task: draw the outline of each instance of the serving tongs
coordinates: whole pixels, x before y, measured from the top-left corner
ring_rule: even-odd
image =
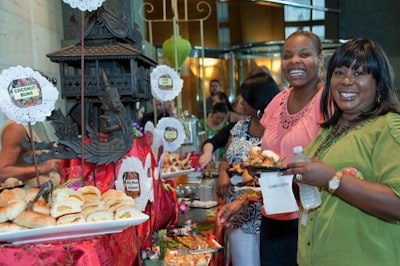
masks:
[[[223,253],[224,250],[223,247],[217,247],[219,248],[209,249],[199,249],[195,250],[191,249],[179,249],[177,250],[178,254],[199,254],[212,253],[210,254],[219,253]]]
[[[46,191],[50,191],[50,197],[49,197],[51,200],[53,189],[53,184],[51,180],[46,180],[41,186],[39,191],[35,197],[34,199],[29,202],[28,202],[27,206],[27,210],[33,211],[32,210],[32,209],[34,205],[37,201]]]
[[[217,253],[222,253],[224,252],[224,248],[221,246],[219,246],[214,248],[200,249],[193,249],[187,248],[177,249],[178,254],[203,254],[208,253],[212,254]]]

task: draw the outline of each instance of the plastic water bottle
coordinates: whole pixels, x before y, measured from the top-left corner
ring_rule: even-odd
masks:
[[[318,187],[312,186],[298,182],[300,198],[301,203],[303,207],[303,208],[307,210],[316,208],[321,205],[321,200],[320,193]],[[295,156],[293,162],[307,162],[311,161],[310,158],[305,155],[303,151],[303,147],[301,146],[296,146],[293,150],[295,154]]]

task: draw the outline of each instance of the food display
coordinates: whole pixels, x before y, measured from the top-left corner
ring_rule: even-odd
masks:
[[[164,260],[164,265],[172,266],[175,265],[190,265],[203,266],[209,265],[212,255],[212,253],[218,252],[224,249],[215,241],[206,236],[198,235],[185,235],[181,236],[167,237],[168,251],[165,255]]]
[[[194,169],[191,164],[190,156],[191,154],[190,153],[185,157],[182,158],[179,154],[166,152],[165,154],[164,152],[164,159],[162,165],[161,177],[165,180],[171,180],[179,177],[183,175],[188,174],[194,171]]]
[[[181,254],[177,252],[169,252],[165,255],[164,259],[164,263],[163,265],[167,266],[184,265],[205,266],[209,265],[210,260],[212,255],[210,253],[192,254]]]
[[[58,188],[48,195],[48,204],[42,195],[33,205],[31,210],[27,208],[28,203],[36,196],[39,190],[36,188],[32,188],[26,191],[20,188],[4,190],[0,195],[0,233],[7,232],[11,232],[44,227],[76,224],[131,219],[138,217],[142,214],[135,204],[133,199],[120,190],[109,190],[102,194],[95,186],[85,186],[75,190],[68,188]]]
[[[192,168],[191,163],[190,156],[190,152],[185,158],[181,159],[180,155],[176,153],[171,153],[167,152],[164,154],[163,167],[162,174],[167,174],[181,171],[190,169]]]
[[[251,166],[272,167],[283,167],[283,163],[284,157],[282,157],[278,154],[275,152],[271,150],[263,150],[259,147],[258,146],[254,146],[250,148],[249,153],[249,157],[244,161],[244,165],[247,166]]]
[[[275,152],[271,150],[263,150],[258,146],[252,146],[249,151],[249,155],[244,161],[240,163],[238,162],[232,163],[228,171],[231,175],[241,175],[241,181],[237,180],[234,184],[240,184],[245,187],[259,187],[258,178],[254,175],[254,171],[275,171],[283,169],[283,160],[285,159]]]

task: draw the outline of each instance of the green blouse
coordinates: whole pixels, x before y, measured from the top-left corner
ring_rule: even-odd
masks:
[[[400,221],[388,222],[366,213],[331,194],[324,188],[321,192],[322,204],[318,209],[309,212],[305,226],[300,222],[303,217],[299,218],[298,265],[322,265],[326,266],[335,265],[339,266],[348,265],[386,265],[400,265]],[[400,115],[391,113],[367,121],[363,124],[355,128],[340,138],[326,150],[321,152],[318,158],[338,170],[350,167],[358,168],[364,180],[385,184],[392,188],[395,193],[400,197]],[[322,129],[317,138],[306,147],[305,152],[311,157],[328,134],[331,129]]]

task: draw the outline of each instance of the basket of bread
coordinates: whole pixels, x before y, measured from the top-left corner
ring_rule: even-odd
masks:
[[[138,224],[147,220],[148,216],[142,213],[137,207],[133,199],[125,194],[123,191],[111,189],[101,194],[100,190],[94,186],[82,186],[76,190],[66,187],[60,187],[42,197],[37,194],[41,191],[37,188],[31,188],[27,190],[20,188],[15,188],[3,191],[0,195],[0,241],[12,242],[17,241],[10,232],[34,231],[43,234],[50,232],[57,233],[63,233],[63,238],[69,238],[66,235],[67,231],[62,231],[67,227],[75,232],[91,227],[91,224],[97,223],[101,230],[102,225],[112,228],[116,226],[124,228],[117,229],[120,231],[126,227]],[[34,237],[36,233],[21,234],[21,235]],[[92,236],[97,232],[91,232]]]

